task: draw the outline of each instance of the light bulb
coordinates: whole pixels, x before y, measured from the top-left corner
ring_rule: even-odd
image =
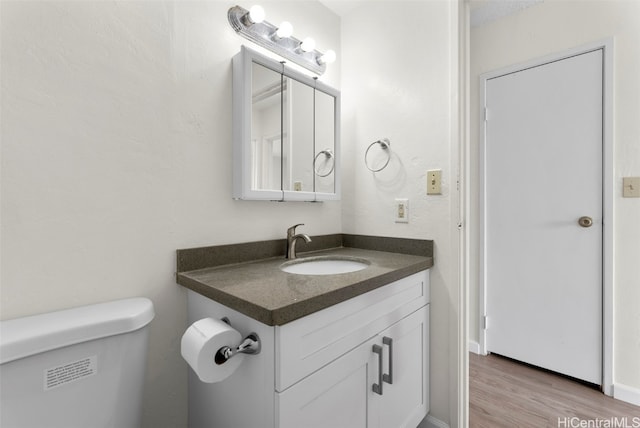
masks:
[[[314,50],[315,48],[315,40],[310,37],[306,37],[300,45],[301,50],[305,52],[310,52]]]
[[[260,6],[259,5],[255,5],[250,8],[249,13],[249,20],[254,24],[263,22],[265,18],[265,13],[264,9]]]
[[[293,28],[291,23],[287,21],[283,21],[278,28],[276,32],[276,36],[279,38],[286,38],[290,37],[293,33]]]
[[[336,58],[336,54],[334,50],[328,50],[319,58],[319,62],[322,64],[327,64],[335,62]]]

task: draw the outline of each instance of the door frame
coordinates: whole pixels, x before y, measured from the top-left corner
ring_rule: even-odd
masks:
[[[478,321],[480,354],[487,355],[485,322],[486,312],[486,244],[485,240],[486,222],[485,210],[486,180],[485,172],[486,152],[486,122],[484,117],[487,80],[491,79],[601,49],[603,53],[603,103],[602,132],[603,148],[602,152],[603,174],[602,180],[603,188],[602,201],[603,205],[602,270],[602,364],[602,390],[607,395],[613,395],[613,244],[614,219],[613,214],[614,181],[613,160],[613,51],[614,45],[613,38],[608,38],[574,48],[521,63],[509,66],[480,75],[480,87],[479,166],[479,279],[478,295],[479,299],[479,317]]]

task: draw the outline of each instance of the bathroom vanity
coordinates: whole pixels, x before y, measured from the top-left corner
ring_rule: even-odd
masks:
[[[204,383],[189,369],[189,426],[298,428],[303,427],[382,427],[416,427],[429,411],[429,270],[434,262],[428,250],[431,241],[406,240],[339,235],[341,246],[307,253],[303,256],[367,260],[367,268],[358,271],[333,275],[308,275],[284,272],[281,267],[287,261],[281,256],[203,267],[216,257],[204,253],[230,254],[229,248],[179,250],[177,282],[188,288],[189,324],[206,317],[227,318],[232,326],[244,335],[254,331],[259,335],[262,347],[259,355],[246,355],[240,367],[228,378],[218,383]],[[253,252],[264,254],[266,250],[247,249],[249,244],[241,244],[238,259],[248,259]],[[390,251],[371,250],[386,241],[392,243]],[[278,244],[255,243],[275,249]],[[350,247],[354,242],[368,248]]]

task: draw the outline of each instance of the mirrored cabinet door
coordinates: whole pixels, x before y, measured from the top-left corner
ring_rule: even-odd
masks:
[[[287,200],[287,191],[310,193],[307,195],[290,195],[290,199],[297,196],[301,199],[314,200],[313,190],[313,170],[312,166],[314,133],[314,88],[289,77],[284,77],[287,84],[287,90],[284,98],[283,121],[286,136],[283,154],[283,189]]]
[[[282,75],[257,63],[252,63],[251,114],[251,190],[271,190],[278,191],[282,189],[283,141],[283,136],[281,124],[282,98],[282,90],[283,82]]]
[[[336,192],[335,184],[336,170],[336,134],[335,111],[336,97],[319,90],[315,90],[315,127],[314,131],[315,135],[314,174],[315,178],[314,191],[318,193],[333,194]]]

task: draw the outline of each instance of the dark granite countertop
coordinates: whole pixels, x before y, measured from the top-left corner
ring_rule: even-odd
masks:
[[[400,246],[389,245],[391,252],[343,246],[298,254],[300,258],[325,255],[347,256],[365,259],[371,263],[367,268],[356,272],[331,275],[306,275],[287,273],[279,268],[286,261],[282,255],[250,261],[239,258],[239,262],[185,271],[181,271],[180,265],[192,267],[199,265],[190,263],[184,252],[191,252],[195,250],[178,250],[177,283],[268,325],[282,325],[433,266],[432,241],[402,240],[395,238],[382,238],[372,237],[374,246],[388,249],[376,239],[390,240],[389,244],[400,242]],[[420,245],[409,248],[408,253],[398,252],[406,248],[405,243],[431,243],[427,251]],[[214,251],[227,252],[229,246],[208,248]],[[369,247],[366,237],[362,237],[363,247]],[[348,235],[342,243],[350,243]],[[248,244],[240,244],[245,251]],[[415,253],[430,254],[425,256]]]

